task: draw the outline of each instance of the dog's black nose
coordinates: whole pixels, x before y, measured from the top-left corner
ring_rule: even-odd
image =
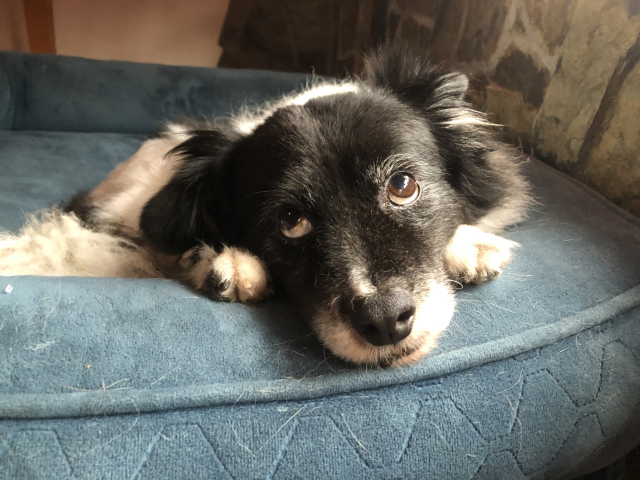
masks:
[[[414,300],[409,292],[401,288],[395,287],[383,293],[376,294],[369,297],[354,299],[349,315],[353,326],[360,336],[373,345],[378,346],[394,344],[405,338],[410,334],[416,309]]]

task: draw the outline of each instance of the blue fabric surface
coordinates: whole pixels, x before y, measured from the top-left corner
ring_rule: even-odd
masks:
[[[144,64],[114,61],[97,61],[78,58],[0,52],[0,129],[93,132],[148,133],[159,128],[163,121],[184,116],[207,118],[226,114],[242,105],[260,102],[266,98],[275,98],[306,83],[311,77],[306,75],[259,71],[214,69]]]
[[[213,303],[169,281],[71,278],[2,277],[0,290],[12,283],[14,292],[0,295],[0,478],[410,478],[469,479],[568,478],[607,466],[640,441],[640,224],[589,190],[535,160],[526,167],[539,203],[528,220],[504,235],[522,244],[506,273],[491,283],[458,291],[458,307],[451,326],[432,355],[412,368],[381,370],[356,369],[343,364],[324,350],[289,306],[278,299],[251,306]],[[156,66],[0,54],[0,119],[12,108],[10,130],[0,131],[0,227],[17,229],[24,215],[62,200],[79,188],[91,188],[116,164],[135,150],[142,138],[136,132],[150,130],[168,111],[143,107],[147,93],[166,80]],[[217,108],[251,93],[260,97],[293,87],[301,77],[218,70],[175,69],[177,91],[165,92],[178,107],[172,113],[199,113],[216,104]],[[106,79],[103,88],[82,90],[73,108],[52,113],[38,110],[52,106],[51,91],[74,103],[73,86],[56,81],[90,74]],[[55,71],[55,75],[29,79],[22,95],[35,100],[20,113],[2,81],[26,71]],[[125,119],[118,109],[90,124],[111,95],[114,105],[127,96],[138,113]],[[194,76],[200,82],[213,81],[219,88],[198,93],[184,88]],[[102,80],[88,78],[82,85],[98,85]],[[57,130],[49,132],[17,131],[22,128]],[[272,80],[263,90],[264,76]]]

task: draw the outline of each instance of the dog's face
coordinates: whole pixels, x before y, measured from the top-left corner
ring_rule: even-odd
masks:
[[[233,155],[240,241],[264,259],[275,280],[289,295],[329,349],[341,357],[359,363],[388,364],[406,363],[421,357],[448,323],[453,307],[443,265],[444,248],[456,229],[456,196],[446,179],[444,164],[429,126],[414,110],[391,95],[362,91],[318,98],[299,106],[288,106],[277,111],[238,145]]]
[[[497,146],[481,127],[483,121],[462,100],[469,84],[465,76],[440,71],[419,58],[401,51],[372,58],[365,78],[346,87],[322,89],[320,96],[305,94],[278,105],[247,125],[237,121],[190,132],[192,136],[174,151],[185,159],[182,167],[160,195],[162,218],[154,232],[144,231],[156,247],[170,253],[183,253],[198,239],[214,244],[243,245],[264,260],[277,285],[293,300],[323,342],[334,354],[356,363],[395,365],[410,363],[422,357],[451,320],[454,304],[444,265],[444,252],[457,227],[482,215],[499,202],[502,193],[488,174],[486,158]]]

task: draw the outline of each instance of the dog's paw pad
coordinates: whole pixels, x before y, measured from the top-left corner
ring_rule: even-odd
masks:
[[[199,256],[198,265],[194,268],[195,282],[199,291],[216,300],[247,303],[260,301],[271,295],[271,291],[268,272],[263,262],[252,254],[246,251],[232,247],[225,247],[219,255],[209,247],[204,247]]]
[[[516,248],[518,244],[495,235],[484,232],[478,228],[466,225],[461,225],[448,246],[445,258],[446,267],[453,278],[465,283],[477,284],[491,279],[501,274],[504,268],[511,261],[511,249]]]
[[[214,294],[222,296],[222,294],[230,289],[231,285],[230,280],[221,279],[215,271],[212,269],[205,279],[200,289],[202,291],[206,293]],[[221,298],[219,299],[223,300],[226,298]]]

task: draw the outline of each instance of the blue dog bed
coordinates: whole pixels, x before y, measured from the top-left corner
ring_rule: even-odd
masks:
[[[458,291],[457,314],[433,354],[411,368],[380,370],[348,367],[325,351],[290,307],[278,299],[254,305],[216,304],[170,281],[39,277],[1,277],[0,290],[10,283],[14,291],[0,295],[0,478],[32,479],[327,478],[480,479],[571,478],[607,467],[640,442],[640,222],[588,189],[538,161],[530,160],[525,167],[539,202],[528,220],[504,235],[522,245],[506,272],[495,281]],[[258,101],[300,87],[306,76],[250,71],[210,70],[3,53],[0,62],[0,227],[15,230],[24,222],[24,215],[61,201],[77,190],[94,187],[117,163],[127,158],[162,120],[180,115],[219,116],[244,103]]]

